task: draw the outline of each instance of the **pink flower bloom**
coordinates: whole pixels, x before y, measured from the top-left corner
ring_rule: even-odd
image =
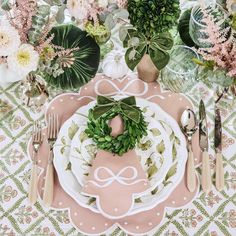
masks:
[[[236,77],[236,45],[234,36],[228,34],[231,34],[229,27],[222,29],[221,22],[216,22],[209,11],[205,7],[202,3],[202,11],[204,16],[202,21],[206,26],[202,31],[209,36],[207,39],[202,39],[202,42],[211,44],[211,46],[207,48],[199,48],[198,53],[202,55],[205,60],[210,61],[214,61],[217,67],[222,69],[226,71],[228,76]]]

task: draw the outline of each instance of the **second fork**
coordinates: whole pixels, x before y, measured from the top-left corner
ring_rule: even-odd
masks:
[[[54,114],[49,114],[48,121],[48,136],[47,134],[48,141],[50,148],[49,156],[48,159],[48,163],[46,173],[44,189],[43,200],[44,204],[48,207],[51,206],[53,199],[54,180],[54,176],[53,157],[53,148],[55,141],[56,141],[59,130],[59,122],[58,115]]]

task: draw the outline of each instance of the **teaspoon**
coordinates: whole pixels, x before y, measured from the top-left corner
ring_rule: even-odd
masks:
[[[192,148],[192,137],[197,130],[197,121],[195,113],[190,109],[186,109],[183,113],[181,117],[181,127],[187,139],[188,143],[188,157],[186,169],[187,173],[187,187],[190,192],[194,192],[194,191],[196,187],[196,180],[195,171],[194,158]]]

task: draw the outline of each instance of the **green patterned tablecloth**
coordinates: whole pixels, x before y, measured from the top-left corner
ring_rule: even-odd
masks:
[[[21,104],[21,97],[22,95],[19,83],[5,88],[0,88],[0,235],[51,235],[66,235],[70,236],[81,235],[73,226],[66,210],[49,210],[45,208],[38,202],[33,206],[30,205],[27,198],[27,192],[29,181],[31,167],[31,163],[27,153],[27,143],[31,132],[33,121],[37,119],[43,119],[43,111],[34,112]],[[175,236],[180,235],[232,235],[236,235],[236,107],[229,109],[222,105],[223,133],[223,150],[225,169],[225,180],[226,186],[225,191],[219,192],[214,189],[207,196],[201,191],[198,197],[191,203],[180,209],[168,209],[164,218],[155,235]],[[206,103],[208,119],[210,128],[211,164],[212,170],[215,167],[213,143],[214,113],[214,103],[212,92],[202,85],[198,85],[187,94],[197,110],[199,99],[201,96]],[[126,235],[121,229],[116,229],[112,235]],[[51,91],[51,96],[58,94],[58,91]]]

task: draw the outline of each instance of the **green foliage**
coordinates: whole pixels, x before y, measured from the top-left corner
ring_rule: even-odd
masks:
[[[138,32],[137,30],[133,29],[122,28],[123,32],[122,33],[122,37],[126,36],[123,42],[124,47],[128,47],[125,57],[126,62],[129,68],[132,70],[135,68],[145,54],[149,54],[152,61],[158,70],[162,69],[168,64],[170,57],[168,52],[173,46],[173,39],[170,33],[167,32],[156,34],[152,37],[148,39],[145,35]]]
[[[176,25],[180,14],[179,4],[179,0],[128,0],[128,8],[129,16],[131,23],[139,32],[144,34],[147,37],[151,37],[157,33],[160,33],[168,31],[174,26]]]
[[[233,77],[228,76],[226,71],[221,69],[215,69],[215,62],[213,61],[202,61],[198,59],[194,58],[193,61],[200,66],[201,66],[199,73],[198,79],[204,83],[209,87],[211,88],[212,86],[212,84],[217,84],[223,87],[228,87],[236,83],[235,82],[232,78]]]
[[[112,30],[118,22],[119,19],[127,20],[129,15],[128,11],[124,9],[116,9],[113,11],[105,17],[105,22],[104,22],[106,27],[108,30]]]
[[[32,22],[32,27],[30,31],[29,32],[29,40],[31,44],[35,44],[39,39],[41,35],[42,31],[42,30],[48,21],[50,14],[50,6],[48,5],[41,5],[37,7],[37,12],[34,17],[33,15]]]
[[[93,23],[92,22],[88,22],[85,26],[85,29],[88,34],[95,39],[97,43],[102,45],[103,44],[107,42],[110,39],[111,33],[104,25],[93,25]]]
[[[66,49],[71,49],[79,47],[79,49],[72,52],[74,60],[71,67],[62,67],[63,73],[60,73],[56,78],[51,74],[46,73],[44,77],[47,82],[52,85],[63,89],[67,88],[72,89],[78,88],[84,85],[94,77],[97,71],[99,65],[100,53],[100,49],[94,39],[87,34],[87,32],[81,30],[77,27],[73,25],[60,25],[52,29],[49,35],[54,35],[52,42],[55,45],[60,46]],[[53,63],[57,64],[57,59],[54,59]],[[58,58],[61,60],[62,58]]]
[[[10,11],[11,9],[11,5],[9,0],[1,0],[0,3],[0,8],[5,11]]]
[[[234,13],[232,17],[231,23],[231,27],[236,31],[236,13]]]
[[[85,131],[88,135],[96,143],[98,148],[104,150],[117,154],[121,156],[129,150],[135,148],[136,144],[143,136],[147,134],[147,124],[144,119],[142,113],[141,113],[140,122],[138,123],[121,114],[121,113],[117,107],[115,107],[110,110],[97,119],[94,119],[93,114],[93,108],[89,112],[89,120],[87,125],[87,129]],[[108,121],[118,115],[121,115],[124,123],[124,132],[116,137],[112,137],[111,134],[112,129],[108,125]],[[141,111],[138,107],[135,109],[139,109]]]

